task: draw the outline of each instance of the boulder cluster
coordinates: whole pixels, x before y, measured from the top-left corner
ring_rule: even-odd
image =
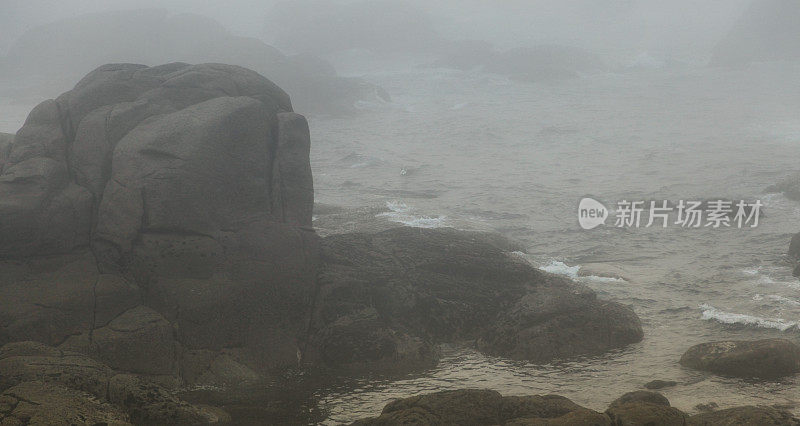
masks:
[[[601,299],[586,286],[536,269],[515,253],[520,247],[498,235],[443,229],[393,228],[319,236],[313,228],[314,190],[309,158],[310,138],[306,118],[294,112],[289,96],[278,86],[252,70],[233,65],[172,63],[158,66],[111,64],[96,68],[67,93],[36,106],[17,135],[0,135],[0,346],[0,421],[11,423],[48,423],[58,417],[74,423],[198,424],[232,420],[222,409],[184,402],[174,395],[179,389],[230,390],[275,380],[292,370],[333,372],[350,377],[376,372],[416,372],[435,364],[440,343],[466,344],[488,354],[535,362],[598,354],[643,340],[641,322],[630,307]],[[620,404],[598,414],[559,397],[512,398],[485,391],[411,398],[388,406],[378,421],[417,418],[433,424],[526,424],[532,418],[569,424],[579,421],[605,422],[644,414],[659,419],[685,419],[685,415],[659,400]],[[800,350],[786,341],[714,344],[689,350],[681,362],[686,366],[716,372],[771,378],[797,372]],[[219,397],[224,409],[244,413],[240,403]],[[267,403],[254,402],[258,412]]]
[[[564,397],[556,395],[502,396],[496,391],[480,389],[463,389],[416,396],[394,401],[385,406],[379,417],[356,421],[353,425],[368,426],[407,424],[424,425],[461,425],[568,426],[656,425],[660,426],[753,425],[769,426],[798,425],[800,421],[787,412],[771,407],[743,406],[690,416],[671,406],[667,398],[658,393],[647,391],[629,392],[614,400],[604,412],[599,412],[583,407]]]

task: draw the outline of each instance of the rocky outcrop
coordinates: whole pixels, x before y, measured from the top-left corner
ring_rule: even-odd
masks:
[[[800,201],[800,173],[796,173],[791,175],[790,175],[777,183],[766,188],[764,192],[771,193],[781,193],[789,199],[795,201]]]
[[[689,418],[687,424],[689,426],[717,426],[750,425],[779,426],[795,426],[800,424],[800,420],[789,413],[771,407],[755,406],[744,406],[720,410],[715,412],[698,414]]]
[[[26,82],[30,86],[38,86],[47,97],[62,91],[86,73],[104,63],[127,62],[158,64],[179,61],[194,63],[224,63],[242,66],[256,71],[274,81],[290,94],[298,111],[306,113],[348,113],[354,111],[354,103],[363,100],[380,102],[389,100],[378,87],[361,79],[340,77],[331,64],[320,58],[307,55],[287,55],[257,39],[235,36],[213,19],[194,14],[171,14],[161,9],[145,9],[88,14],[65,19],[33,28],[21,36],[9,47],[4,74]]]
[[[574,78],[582,74],[593,73],[608,69],[599,57],[587,51],[575,47],[554,45],[542,45],[499,51],[489,44],[482,42],[461,41],[453,43],[433,65],[464,70],[479,68],[488,72],[504,75],[519,81],[538,82],[555,81]]]
[[[259,74],[240,67],[216,64],[192,65],[177,63],[153,67],[125,64],[103,66],[84,77],[73,90],[37,106],[5,151],[0,178],[0,261],[4,272],[0,278],[0,343],[31,339],[85,353],[120,370],[149,375],[178,375],[199,358],[186,358],[191,351],[236,350],[251,368],[261,371],[297,363],[298,337],[303,335],[315,286],[318,240],[310,230],[313,190],[308,154],[310,146],[306,119],[294,113],[287,93]],[[216,355],[205,358],[211,364],[195,367],[204,370],[216,361]]]
[[[752,62],[795,60],[800,59],[800,30],[796,24],[800,18],[800,5],[792,0],[754,0],[728,34],[715,47],[712,54],[711,65],[719,66],[740,65]]]
[[[651,390],[656,390],[676,386],[678,383],[675,381],[656,380],[652,380],[644,385],[645,388]]]
[[[784,339],[766,339],[754,341],[725,341],[705,343],[693,346],[683,354],[680,360],[680,364],[687,367],[727,376],[760,378],[765,379],[774,379],[795,374],[800,370],[800,346]]]
[[[445,391],[398,400],[387,404],[379,417],[357,421],[353,425],[378,425],[411,424],[433,425],[439,424],[480,425],[511,424],[517,425],[534,424],[551,424],[549,423],[530,423],[536,421],[554,420],[563,424],[572,424],[579,419],[601,419],[600,424],[610,424],[605,416],[579,406],[568,399],[554,395],[522,397],[503,397],[494,390],[466,389],[465,390]]]
[[[394,228],[377,232],[317,236],[311,226],[313,204],[309,128],[304,117],[293,112],[288,94],[252,70],[230,65],[173,63],[154,67],[130,64],[103,65],[85,77],[71,91],[37,106],[4,151],[0,171],[0,342],[0,391],[44,379],[56,404],[62,387],[96,396],[102,405],[89,407],[99,416],[112,416],[115,406],[134,424],[214,423],[226,416],[182,402],[164,387],[203,386],[219,401],[229,388],[262,387],[295,367],[360,375],[369,371],[418,371],[435,363],[440,342],[476,344],[481,350],[509,357],[539,361],[598,353],[639,341],[643,331],[633,311],[617,303],[598,300],[592,291],[567,279],[544,273],[509,252],[520,247],[496,235],[441,229]],[[255,412],[227,399],[247,419]],[[518,401],[513,411],[525,410],[530,401]],[[2,408],[18,418],[24,413]],[[262,400],[252,405],[264,411]]]
[[[508,252],[515,248],[512,243],[497,236],[444,229],[395,228],[371,234],[345,234],[326,237],[323,241],[323,262],[307,360],[321,359],[332,365],[346,365],[354,362],[353,357],[379,364],[427,363],[433,354],[433,345],[440,342],[476,341],[479,349],[492,354],[536,361],[598,353],[641,340],[642,330],[638,319],[632,310],[617,303],[597,300],[592,291],[569,280],[542,272]]]
[[[129,416],[120,409],[106,402],[98,401],[94,395],[55,384],[36,381],[29,381],[7,389],[0,394],[0,423],[11,425],[38,424],[42,425],[65,424],[99,424],[130,425]]]
[[[448,424],[471,425],[591,426],[620,425],[739,425],[750,424],[784,426],[800,424],[799,420],[789,413],[774,408],[746,406],[689,416],[670,405],[668,400],[661,395],[649,392],[636,392],[627,394],[613,402],[603,414],[578,405],[566,398],[557,395],[504,397],[492,390],[464,389],[465,390],[444,391],[397,400],[386,405],[379,417],[356,421],[353,425],[391,425],[400,424],[443,425]]]
[[[226,418],[224,413],[217,409],[203,409],[189,404],[176,398],[160,386],[129,375],[118,374],[108,366],[80,354],[62,350],[34,342],[16,342],[0,347],[0,419],[5,424],[75,424],[129,424],[202,424],[217,423]]]

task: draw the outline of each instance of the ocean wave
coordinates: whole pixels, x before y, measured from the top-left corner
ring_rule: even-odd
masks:
[[[411,213],[413,210],[404,203],[399,201],[388,201],[385,206],[390,210],[387,212],[379,213],[376,217],[384,217],[388,220],[393,222],[400,223],[406,226],[422,228],[439,228],[448,226],[446,216],[417,216]]]
[[[580,265],[572,266],[567,266],[564,262],[553,260],[547,265],[540,267],[541,270],[554,274],[567,276],[574,279],[578,279],[578,272],[580,269]]]
[[[800,301],[782,296],[773,294],[767,295],[755,294],[752,299],[755,301],[767,300],[781,303],[792,306],[800,306]]]
[[[544,266],[539,267],[540,270],[554,274],[566,276],[574,280],[581,281],[588,281],[602,283],[621,282],[625,282],[625,280],[621,278],[592,275],[580,275],[581,265],[569,266],[561,261],[551,260],[551,262]]]
[[[768,328],[777,329],[781,331],[785,331],[793,328],[797,328],[798,323],[794,321],[789,321],[779,318],[767,318],[737,313],[733,313],[720,310],[708,304],[703,304],[699,306],[702,311],[701,319],[705,320],[714,321],[725,324],[752,326],[764,328]]]

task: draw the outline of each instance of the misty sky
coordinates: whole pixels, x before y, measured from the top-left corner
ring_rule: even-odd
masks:
[[[489,40],[501,46],[531,45],[541,43],[557,43],[589,48],[600,52],[633,54],[644,51],[681,58],[696,55],[705,57],[709,48],[726,33],[747,4],[749,0],[677,0],[669,2],[654,0],[442,0],[431,2],[416,0],[395,0],[415,4],[430,14],[438,30],[448,37]],[[236,0],[225,2],[223,6],[216,0],[0,0],[0,50],[5,52],[14,39],[27,29],[62,18],[99,11],[155,7],[201,14],[215,18],[235,34],[264,38],[268,42],[265,18],[275,0]]]

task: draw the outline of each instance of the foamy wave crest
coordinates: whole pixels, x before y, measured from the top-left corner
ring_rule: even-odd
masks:
[[[799,301],[782,296],[778,295],[765,295],[757,294],[753,296],[753,300],[756,301],[768,300],[781,303],[788,305],[795,306],[800,306],[800,301]]]
[[[391,211],[381,213],[376,216],[383,217],[390,221],[400,223],[406,226],[422,228],[439,228],[447,226],[446,216],[438,216],[434,217],[424,216],[415,216],[412,211],[406,204],[399,201],[388,201],[385,206]]]
[[[540,270],[554,274],[566,276],[574,280],[586,282],[586,281],[602,283],[625,282],[622,278],[591,275],[581,275],[579,272],[582,265],[568,266],[563,261],[552,260],[549,264],[539,267]]]
[[[778,318],[765,318],[743,314],[726,312],[707,304],[701,304],[702,314],[701,318],[704,320],[711,320],[726,324],[737,324],[756,327],[777,329],[783,331],[795,328],[798,326],[797,322],[789,321]]]
[[[547,265],[538,268],[544,271],[555,274],[567,276],[574,279],[578,279],[578,271],[580,270],[580,266],[578,265],[570,267],[563,262],[554,260]]]

